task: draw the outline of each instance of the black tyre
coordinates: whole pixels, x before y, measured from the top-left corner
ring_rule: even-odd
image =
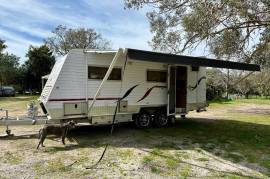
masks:
[[[141,128],[147,128],[151,126],[152,124],[152,122],[151,115],[147,113],[143,112],[144,113],[140,113],[136,116],[135,121],[135,123],[136,127]]]
[[[168,116],[167,117],[166,113],[162,112],[159,112],[155,114],[155,118],[154,121],[156,126],[159,127],[163,127],[167,125],[169,121]]]
[[[181,119],[186,119],[186,115],[181,115]]]

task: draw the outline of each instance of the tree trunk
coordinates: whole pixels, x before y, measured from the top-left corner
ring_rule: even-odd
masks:
[[[229,68],[227,71],[227,78],[225,90],[226,95],[226,99],[229,99],[229,79],[230,81],[229,76]]]

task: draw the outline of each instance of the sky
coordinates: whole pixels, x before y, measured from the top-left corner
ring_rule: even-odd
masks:
[[[70,28],[77,28],[81,27],[88,28],[94,28],[97,32],[101,33],[103,37],[111,41],[114,49],[127,47],[151,50],[147,42],[150,41],[152,36],[149,30],[149,24],[145,15],[146,11],[145,8],[139,11],[133,10],[125,10],[124,5],[122,0],[41,0],[0,0],[0,38],[3,39],[8,47],[6,51],[21,57],[21,62],[26,59],[25,55],[30,45],[38,46],[42,44],[46,38],[52,35],[51,32],[57,25],[64,25]]]
[[[22,63],[26,59],[25,55],[30,45],[37,46],[44,44],[44,39],[52,35],[51,31],[57,26],[61,24],[71,28],[77,28],[81,27],[86,28],[94,28],[97,32],[101,33],[103,37],[111,41],[114,49],[123,48],[135,48],[147,50],[151,50],[151,48],[148,44],[152,37],[148,20],[145,14],[149,9],[145,8],[138,11],[136,10],[124,9],[124,5],[123,0],[0,0],[0,38],[6,41],[7,48],[7,52],[15,54],[21,58],[20,62]]]

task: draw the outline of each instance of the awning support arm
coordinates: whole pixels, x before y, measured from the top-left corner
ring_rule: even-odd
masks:
[[[88,114],[89,114],[97,98],[98,97],[101,90],[104,84],[108,79],[108,78],[111,73],[111,70],[112,72],[114,65],[115,67],[116,62],[119,58],[122,53],[123,53],[123,49],[121,47],[115,55],[105,75],[96,92],[93,99],[91,104],[89,108],[88,109]]]

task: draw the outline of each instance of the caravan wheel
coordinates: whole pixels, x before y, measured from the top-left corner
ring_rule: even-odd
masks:
[[[147,113],[146,113],[142,112],[144,113],[139,113],[136,118],[135,121],[135,125],[139,128],[147,128],[151,126],[152,122],[151,115]]]
[[[154,121],[156,126],[159,127],[163,127],[167,125],[168,123],[168,118],[166,114],[161,112],[162,113],[157,113],[155,116],[155,120]]]

